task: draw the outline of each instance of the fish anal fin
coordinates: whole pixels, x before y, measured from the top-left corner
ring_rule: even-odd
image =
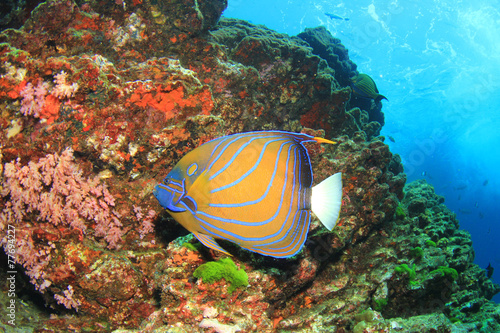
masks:
[[[252,247],[250,246],[246,247],[242,246],[243,249],[262,255],[269,256],[275,258],[288,258],[293,256],[299,252],[302,248],[301,244],[298,251],[290,252],[285,252],[278,250],[273,249],[275,248],[264,248],[262,249],[258,247]]]
[[[227,255],[232,256],[232,255],[223,249],[215,240],[212,236],[204,235],[206,234],[197,233],[193,232],[194,236],[204,245],[209,248],[223,253]]]

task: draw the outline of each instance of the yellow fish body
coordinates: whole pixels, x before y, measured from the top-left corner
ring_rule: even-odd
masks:
[[[335,224],[340,211],[342,191],[341,173],[335,174],[313,188],[312,183],[313,178],[308,154],[303,142],[333,143],[331,141],[302,134],[277,131],[265,131],[243,133],[222,137],[206,143],[191,151],[182,158],[162,182],[155,187],[154,194],[162,206],[171,214],[174,219],[192,233],[207,247],[226,253],[217,243],[215,239],[222,239],[230,241],[248,250],[273,257],[282,258],[293,256],[300,251],[307,237],[312,210],[330,231]]]

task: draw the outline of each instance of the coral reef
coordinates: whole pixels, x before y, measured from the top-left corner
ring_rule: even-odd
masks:
[[[458,229],[458,222],[429,185],[421,181],[407,185],[400,157],[392,154],[378,135],[383,124],[380,104],[365,105],[354,98],[348,80],[357,73],[343,46],[324,29],[312,29],[294,38],[244,21],[219,17],[227,4],[225,0],[183,1],[93,1],[49,0],[30,10],[28,15],[0,33],[0,208],[0,240],[4,253],[1,274],[2,291],[10,290],[8,271],[15,271],[15,297],[1,292],[0,303],[5,308],[14,300],[17,326],[33,331],[41,327],[47,331],[109,331],[230,332],[283,332],[395,330],[440,328],[444,331],[466,327],[479,330],[499,330],[498,307],[488,300],[499,290],[472,261],[474,256],[469,234]],[[343,202],[337,227],[330,233],[314,219],[303,252],[284,261],[260,256],[227,242],[222,245],[233,255],[231,264],[224,255],[199,246],[157,203],[151,191],[186,152],[215,137],[244,131],[274,129],[301,132],[334,140],[335,146],[308,145],[316,184],[338,170],[343,173]],[[208,267],[222,263],[233,273],[206,279],[199,267]],[[11,328],[6,316],[0,321],[7,332]],[[398,267],[406,267],[413,273],[398,274]],[[239,271],[239,284],[232,280]]]
[[[348,50],[341,44],[341,40],[333,37],[325,27],[320,26],[315,28],[306,28],[304,32],[299,33],[297,36],[308,43],[313,48],[313,53],[326,60],[328,64],[334,71],[334,76],[341,86],[349,86],[351,77],[357,74],[357,65],[350,60],[348,54]]]
[[[484,270],[473,264],[474,253],[470,236],[466,231],[460,230],[455,214],[444,205],[444,198],[434,193],[434,189],[422,179],[408,184],[405,188],[405,196],[401,203],[409,214],[402,222],[393,221],[386,231],[392,233],[395,247],[404,263],[395,268],[408,273],[409,285],[405,288],[393,277],[387,286],[393,293],[389,298],[387,306],[381,311],[385,318],[396,316],[406,317],[428,313],[444,313],[455,326],[482,332],[492,332],[500,329],[499,321],[490,316],[499,311],[499,306],[489,300],[500,291],[500,287],[487,278]],[[422,254],[415,257],[415,253]]]
[[[325,27],[317,27],[315,28],[306,28],[305,31],[296,36],[300,38],[308,43],[312,48],[312,52],[327,61],[328,65],[334,71],[333,74],[337,82],[343,87],[351,87],[351,82],[352,78],[358,75],[356,64],[349,60],[348,51],[342,44],[340,40],[332,36]],[[352,93],[348,106],[347,115],[354,118],[359,130],[363,130],[367,134],[369,138],[379,135],[381,129],[385,122],[381,104],[370,99],[362,98]]]

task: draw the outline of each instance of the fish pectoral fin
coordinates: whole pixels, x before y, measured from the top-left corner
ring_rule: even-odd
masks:
[[[194,233],[193,231],[194,236],[203,244],[207,247],[217,251],[221,252],[230,256],[232,256],[231,254],[226,251],[217,243],[213,237],[204,234],[198,233]]]
[[[197,210],[197,204],[195,200],[189,196],[185,196],[179,201],[181,201],[186,205],[184,206],[188,207],[191,212],[191,213],[195,214]]]

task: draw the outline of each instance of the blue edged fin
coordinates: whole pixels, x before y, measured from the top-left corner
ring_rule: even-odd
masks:
[[[335,225],[339,216],[342,200],[342,177],[341,173],[336,173],[312,188],[311,203],[311,209],[313,212],[327,229],[331,231]]]
[[[231,254],[226,251],[215,241],[213,237],[206,235],[198,233],[193,232],[194,236],[203,244],[207,247],[208,247],[214,250],[219,251],[230,256],[232,256]]]

